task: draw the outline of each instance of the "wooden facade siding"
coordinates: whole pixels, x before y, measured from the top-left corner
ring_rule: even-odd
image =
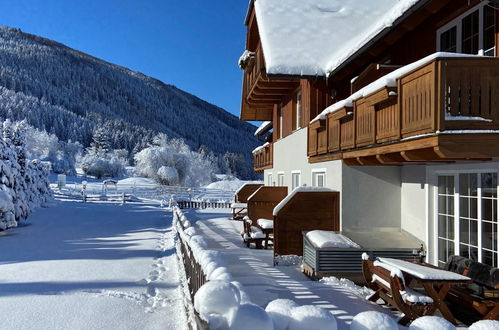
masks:
[[[343,150],[353,148],[355,147],[355,124],[354,117],[355,116],[351,115],[347,117],[339,120],[340,122],[340,148]]]
[[[353,116],[342,117],[347,113],[344,109],[328,115],[324,123],[327,136],[323,137],[324,128],[316,121],[309,126],[309,161],[312,163],[340,158],[345,159],[357,148],[376,148],[381,144],[398,143],[403,139],[432,133],[436,134],[450,130],[499,130],[499,65],[499,58],[440,58],[407,74],[397,80],[397,88],[390,90],[386,88],[354,101]],[[390,155],[386,157],[375,154],[363,159],[354,159],[347,164],[361,165],[399,164],[411,159],[411,155]],[[490,152],[461,154],[460,159],[479,159],[499,156],[499,148],[493,148]],[[446,161],[431,151],[424,151],[416,158],[422,161]],[[477,119],[453,120],[451,116],[481,117]],[[335,157],[327,157],[327,153],[340,155]],[[421,150],[428,147],[421,144]],[[326,149],[323,142],[327,143]]]
[[[436,91],[435,84],[436,64],[432,63],[406,76],[399,80],[399,88],[401,111],[401,116],[402,128],[401,133],[402,137],[408,137],[427,133],[435,130],[436,126],[436,114],[435,110]]]
[[[256,226],[258,219],[266,219],[273,220],[273,210],[277,204],[281,201],[287,196],[288,192],[288,188],[286,187],[263,186],[258,189],[248,198],[247,203],[248,216],[252,221],[253,225]]]
[[[380,103],[375,106],[375,110],[376,134],[376,141],[382,143],[380,142],[384,142],[396,140],[400,138],[400,117],[397,99],[394,97],[386,101]]]
[[[330,152],[340,151],[340,124],[339,120],[335,120],[331,115],[327,120],[328,121],[327,126],[328,137],[327,135],[328,142],[327,151]]]
[[[303,255],[303,242],[302,231],[315,230],[340,231],[340,222],[339,218],[340,212],[340,192],[329,191],[331,192],[297,192],[280,210],[274,217],[274,256],[279,255]]]

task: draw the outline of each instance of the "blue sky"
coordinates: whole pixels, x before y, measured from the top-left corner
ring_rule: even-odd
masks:
[[[239,116],[242,74],[236,62],[245,48],[245,30],[244,21],[248,0],[216,0],[212,1],[190,0],[0,0],[0,25],[19,28],[24,31],[54,40],[81,51],[113,63],[124,66],[174,85]]]

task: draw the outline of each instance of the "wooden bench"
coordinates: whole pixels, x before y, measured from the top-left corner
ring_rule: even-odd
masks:
[[[242,220],[247,214],[247,202],[249,197],[258,189],[264,185],[262,184],[245,184],[239,188],[236,192],[234,198],[234,202],[231,206],[234,220]]]
[[[400,311],[404,316],[398,323],[405,325],[417,318],[424,315],[428,315],[434,308],[433,299],[407,287],[405,281],[404,276],[398,272],[391,269],[389,265],[386,265],[380,262],[374,262],[367,258],[363,258],[363,263],[362,268],[364,277],[367,284],[375,293],[368,299],[374,303],[380,298],[386,303]]]
[[[247,216],[250,221],[244,221],[244,229],[243,238],[247,246],[251,243],[255,243],[257,248],[261,248],[262,242],[265,242],[264,247],[268,248],[269,244],[272,240],[273,228],[263,228],[258,224],[258,220],[264,219],[266,220],[273,219],[273,209],[278,203],[286,197],[288,191],[287,187],[262,186],[253,194],[248,199],[248,214]],[[261,231],[261,235],[257,234]]]
[[[471,309],[479,313],[483,319],[494,320],[499,320],[499,269],[459,256],[451,256],[446,264],[446,270],[452,271],[470,277],[473,281],[473,285],[468,285],[458,286],[451,288],[447,297],[451,301],[468,309]]]

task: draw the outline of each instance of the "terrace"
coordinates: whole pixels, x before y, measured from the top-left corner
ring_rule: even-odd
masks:
[[[335,103],[309,124],[308,150],[309,162],[313,163],[330,160],[341,159],[348,165],[399,165],[411,163],[448,162],[463,160],[485,160],[499,156],[497,146],[499,139],[499,59],[443,53],[436,53],[410,65],[398,69],[386,75],[356,92],[346,100]]]

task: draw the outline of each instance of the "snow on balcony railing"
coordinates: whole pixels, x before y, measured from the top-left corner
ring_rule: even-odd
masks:
[[[402,67],[376,80],[370,84],[359,90],[347,98],[337,102],[327,108],[311,121],[312,122],[320,120],[325,120],[327,115],[335,112],[345,107],[352,107],[354,101],[369,95],[384,88],[397,86],[397,80],[407,75],[411,72],[420,68],[439,58],[483,58],[483,56],[473,55],[442,52],[437,52],[417,61]]]

